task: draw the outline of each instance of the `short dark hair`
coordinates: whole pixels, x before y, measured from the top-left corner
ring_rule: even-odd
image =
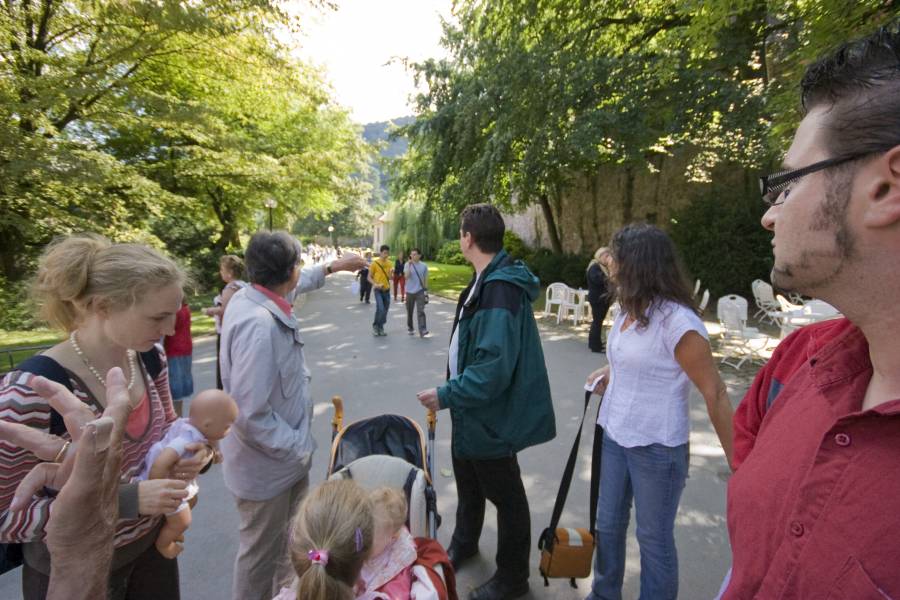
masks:
[[[900,143],[900,21],[896,21],[866,37],[843,44],[829,55],[810,65],[807,69],[801,82],[803,107],[806,112],[823,105],[829,108],[823,139],[826,147],[833,157],[856,155],[864,156],[886,151]]]
[[[410,253],[415,252],[419,254],[421,256],[422,253],[418,247],[415,247],[410,250]]]
[[[693,300],[687,277],[673,241],[663,230],[648,224],[638,223],[625,226],[614,234],[610,249],[615,265],[614,283],[618,300],[623,309],[644,328],[649,324],[648,310],[656,303],[668,300],[688,307],[699,314]]]
[[[472,235],[473,240],[478,248],[486,254],[497,254],[503,247],[503,238],[505,231],[505,224],[499,210],[491,204],[485,203],[468,205],[461,213],[461,231]]]
[[[384,251],[389,251],[390,249],[390,247],[388,245],[384,244],[380,246],[379,251],[379,252]]]
[[[244,260],[250,282],[270,288],[280,285],[290,280],[294,269],[299,262],[301,250],[299,242],[285,231],[260,231],[253,235],[246,249]]]

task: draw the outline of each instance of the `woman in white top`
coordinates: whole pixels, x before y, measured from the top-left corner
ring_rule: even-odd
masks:
[[[641,554],[640,598],[658,600],[675,599],[678,592],[678,567],[674,536],[674,522],[689,466],[689,398],[691,383],[700,390],[729,464],[732,456],[732,405],[714,363],[704,325],[692,301],[692,295],[672,241],[662,230],[644,223],[625,226],[614,235],[611,247],[610,277],[621,308],[607,339],[608,365],[591,373],[588,382],[604,375],[594,392],[603,395],[598,423],[603,429],[600,495],[597,511],[597,550],[592,587],[588,600],[620,599],[625,565],[625,545],[632,501],[636,509],[636,532]]]

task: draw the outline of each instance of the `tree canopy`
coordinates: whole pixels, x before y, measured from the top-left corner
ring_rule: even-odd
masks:
[[[97,231],[116,239],[141,239],[194,260],[240,246],[240,232],[254,229],[262,220],[265,198],[277,199],[276,222],[284,227],[296,218],[342,210],[364,196],[368,151],[346,111],[335,105],[319,73],[291,56],[290,49],[279,42],[277,32],[301,26],[278,8],[280,3],[261,0],[149,1],[6,1],[0,9],[0,233],[0,272],[11,281],[30,272],[36,252],[56,235],[83,230]]]
[[[430,203],[456,208],[471,201],[492,201],[501,205],[540,203],[554,250],[562,251],[556,223],[560,198],[578,177],[595,172],[603,164],[620,165],[631,179],[636,169],[654,170],[653,157],[686,147],[693,153],[687,176],[698,181],[709,180],[711,168],[725,161],[756,169],[782,151],[798,119],[797,84],[806,63],[830,45],[869,31],[899,14],[896,1],[866,0],[849,3],[836,0],[460,0],[454,4],[459,25],[445,23],[443,41],[451,55],[449,59],[424,61],[414,66],[425,91],[417,97],[418,118],[405,132],[411,139],[410,156],[402,166],[401,186],[424,191]]]

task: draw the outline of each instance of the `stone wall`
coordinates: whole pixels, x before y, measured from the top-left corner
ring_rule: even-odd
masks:
[[[630,175],[625,167],[615,165],[603,166],[592,180],[585,177],[579,178],[559,203],[551,201],[557,222],[564,251],[570,253],[591,254],[600,246],[607,245],[613,233],[624,224],[635,221],[645,221],[666,228],[675,212],[687,205],[696,197],[711,192],[713,184],[688,181],[689,153],[682,152],[672,156],[659,155],[651,165],[633,168]],[[507,228],[517,234],[530,248],[551,247],[541,207],[535,203],[518,213],[504,215]],[[716,182],[716,190],[734,189],[743,195],[755,175],[732,165],[721,165],[712,170],[709,179]],[[633,178],[629,196],[629,175]]]

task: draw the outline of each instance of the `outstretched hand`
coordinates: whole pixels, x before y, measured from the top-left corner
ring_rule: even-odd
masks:
[[[24,478],[17,489],[10,509],[15,510],[25,507],[34,495],[46,487],[59,490],[51,509],[51,515],[46,527],[46,540],[53,566],[48,596],[48,600],[67,599],[81,600],[89,598],[102,600],[107,597],[108,577],[113,551],[113,539],[118,516],[118,488],[122,455],[122,436],[128,416],[131,412],[125,378],[119,367],[111,369],[106,378],[107,407],[100,419],[64,386],[41,377],[34,377],[30,386],[62,415],[77,451],[69,451],[63,463],[41,463]],[[37,453],[47,439],[26,435],[20,438],[22,447]]]
[[[368,265],[365,260],[365,259],[354,253],[350,252],[345,252],[342,257],[330,263],[331,269],[333,272],[342,271],[357,271]]]

